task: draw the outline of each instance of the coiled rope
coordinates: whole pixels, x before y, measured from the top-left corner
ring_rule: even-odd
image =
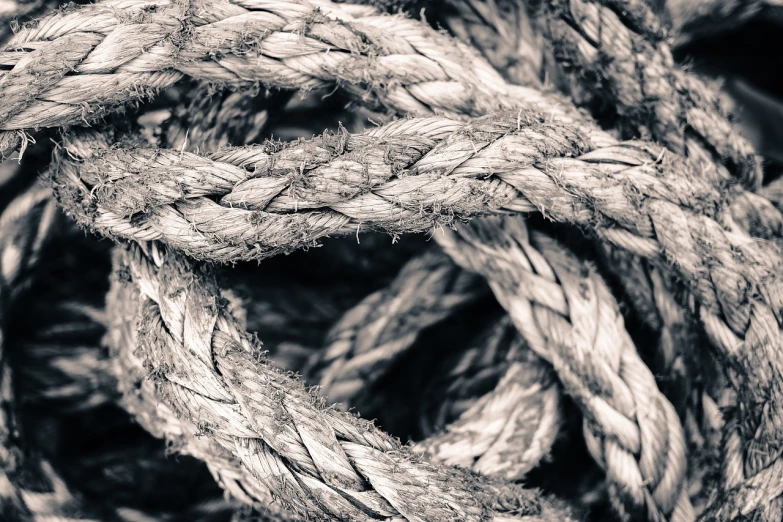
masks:
[[[73,132],[56,152],[49,179],[61,204],[80,224],[109,237],[136,241],[119,250],[108,309],[124,404],[150,432],[181,442],[182,450],[204,460],[229,493],[246,502],[325,519],[465,520],[569,517],[560,507],[515,486],[423,462],[373,426],[323,404],[294,378],[271,367],[235,315],[242,312],[221,294],[209,270],[181,255],[219,262],[260,259],[314,245],[323,237],[377,229],[393,234],[432,231],[457,263],[483,275],[526,342],[549,363],[584,415],[589,452],[605,468],[616,511],[625,519],[688,520],[695,518],[683,486],[685,469],[683,432],[672,405],[662,396],[623,328],[613,298],[598,277],[558,245],[537,232],[533,251],[519,217],[476,221],[456,234],[439,229],[491,214],[531,212],[590,231],[601,240],[678,276],[695,298],[694,312],[720,357],[737,397],[737,409],[726,419],[722,484],[702,517],[727,521],[744,515],[770,521],[780,516],[780,414],[771,407],[780,398],[780,298],[778,284],[780,213],[768,201],[733,184],[731,174],[755,190],[761,181],[758,159],[728,123],[716,95],[674,66],[649,11],[633,1],[605,6],[572,1],[537,14],[547,20],[547,38],[568,50],[568,63],[605,76],[630,129],[646,131],[673,152],[648,142],[619,142],[557,96],[508,84],[470,48],[405,17],[378,15],[372,8],[316,2],[202,2],[197,5],[134,1],[108,2],[56,13],[18,32],[0,55],[0,123],[5,156],[34,128],[92,121],[186,77],[240,87],[257,82],[282,89],[327,89],[334,85],[370,108],[423,116],[397,120],[357,134],[342,130],[284,146],[272,143],[205,153],[153,148],[133,135],[110,144],[105,133]],[[498,437],[523,434],[521,422],[538,412],[555,410],[558,393],[546,367],[521,349],[510,352],[508,369],[494,392],[477,403],[444,435],[421,446],[435,458],[518,479],[551,447],[558,416],[542,417],[526,442],[531,452],[516,452],[505,470],[491,448],[451,459],[442,452],[473,438],[471,425],[509,396],[531,398],[521,409],[501,410]],[[366,335],[352,333],[351,315],[333,331],[325,383],[348,383],[335,394],[347,399],[414,341],[420,331],[451,313],[457,304],[439,299],[406,338],[386,340],[372,326],[375,303],[383,325],[394,317],[395,295],[417,275],[442,266],[419,257],[395,287],[370,297],[353,310],[369,328]],[[603,52],[604,28],[610,31],[614,60],[597,68],[595,48]],[[206,123],[204,139],[225,144],[226,133]],[[627,85],[631,64],[647,80]],[[350,368],[371,368],[352,384]],[[674,305],[667,326],[683,321]],[[205,116],[204,122],[226,118],[230,112]],[[171,144],[187,141],[173,130]]]

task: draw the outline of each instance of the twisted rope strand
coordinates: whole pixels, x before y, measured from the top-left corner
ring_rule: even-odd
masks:
[[[517,219],[487,218],[435,237],[457,263],[488,278],[491,288],[533,350],[553,365],[566,391],[574,397],[585,415],[585,432],[589,450],[606,471],[618,511],[627,520],[639,520],[646,515],[651,520],[694,521],[695,516],[683,484],[685,475],[685,450],[682,428],[673,407],[658,390],[653,375],[641,360],[624,328],[618,308],[609,291],[592,270],[542,236],[536,236],[537,251],[529,246],[526,227]]]
[[[763,497],[742,495],[744,513],[760,507],[753,502],[774,498],[778,489],[761,479],[783,464],[776,458],[782,424],[778,410],[761,406],[780,393],[774,372],[758,373],[758,367],[777,368],[781,359],[778,355],[780,293],[776,269],[779,253],[770,245],[754,241],[738,230],[726,230],[713,219],[723,197],[688,170],[688,166],[670,159],[658,148],[637,142],[597,149],[575,134],[576,130],[545,122],[523,111],[462,123],[444,117],[402,120],[361,135],[340,134],[298,144],[276,155],[260,149],[229,149],[207,159],[198,156],[132,149],[107,152],[92,167],[87,161],[80,171],[68,171],[74,163],[62,162],[54,180],[72,184],[57,188],[62,202],[79,221],[107,233],[144,240],[160,237],[193,255],[228,261],[233,256],[262,257],[308,243],[328,233],[355,233],[357,226],[382,228],[395,233],[431,229],[442,223],[499,210],[544,210],[547,217],[594,230],[602,239],[637,255],[672,265],[700,303],[700,320],[729,367],[741,370],[735,383],[743,409],[738,439],[726,487],[733,488],[748,480],[765,493]],[[283,165],[288,154],[296,157],[296,169],[314,165],[301,189]],[[183,172],[201,172],[196,198],[180,199],[193,184]],[[209,182],[222,205],[202,197]],[[125,174],[144,170],[149,176],[142,183]],[[235,167],[250,162],[267,176]],[[412,149],[437,140],[441,143],[427,151]],[[744,444],[762,449],[761,454],[740,450]],[[336,179],[338,185],[314,184],[317,180]],[[173,194],[166,183],[177,180],[177,191]],[[362,173],[354,182],[347,176],[350,171]],[[130,219],[118,217],[146,210]],[[74,190],[75,179],[83,188]]]
[[[441,433],[432,436],[414,446],[414,450],[442,462],[467,468],[481,473],[513,480],[520,480],[550,452],[561,425],[560,389],[550,367],[532,352],[518,337],[514,337],[505,357],[508,364],[494,389],[477,400]],[[507,321],[494,326],[488,345],[481,345],[481,352],[492,349],[507,333]],[[458,370],[465,366],[460,364]]]
[[[135,304],[128,294],[109,300],[110,315],[124,320],[127,328],[133,329],[138,319],[138,353],[152,373],[158,395],[179,414],[196,422],[209,438],[233,454],[251,474],[294,512],[315,518],[368,520],[401,517],[408,520],[478,520],[499,509],[496,520],[517,520],[513,513],[535,520],[568,519],[568,515],[539,500],[532,504],[529,493],[512,486],[494,484],[455,469],[433,467],[415,459],[395,441],[370,425],[352,416],[325,407],[293,377],[269,366],[260,356],[255,340],[242,331],[219,298],[219,292],[204,267],[192,267],[184,258],[163,252],[152,243],[147,254],[134,245],[117,255],[120,263],[115,284],[127,288],[129,279],[142,291]],[[112,309],[119,303],[132,303],[139,308],[136,313]]]
[[[389,364],[411,348],[421,331],[450,315],[483,293],[483,287],[477,287],[471,276],[455,267],[441,253],[429,252],[410,261],[390,286],[369,296],[350,311],[334,326],[327,338],[327,348],[315,353],[306,374],[309,382],[319,382],[322,394],[330,399],[362,410],[369,400],[361,397],[388,371]],[[441,435],[417,445],[416,450],[439,462],[457,465],[485,474],[513,480],[520,479],[550,451],[559,427],[559,390],[549,369],[530,357],[527,351],[515,346],[508,356],[511,362],[496,388],[481,398]]]
[[[380,16],[372,8],[312,0],[281,6],[260,1],[239,5],[221,0],[203,0],[186,13],[176,5],[138,0],[116,4],[109,2],[46,17],[35,27],[17,34],[4,53],[9,70],[0,80],[0,129],[22,132],[34,126],[61,125],[100,116],[117,103],[138,99],[151,89],[170,85],[181,76],[175,70],[205,81],[239,85],[260,81],[270,87],[305,90],[337,84],[363,103],[384,107],[400,114],[439,112],[454,115],[481,115],[500,108],[531,107],[578,127],[598,144],[616,143],[612,138],[593,126],[561,99],[534,90],[508,85],[489,64],[465,46],[417,22],[398,16]],[[783,216],[762,199],[744,195],[734,208],[739,222],[754,220],[772,230],[783,230]],[[5,141],[17,143],[17,136],[5,134]],[[49,57],[29,56],[30,49]],[[716,167],[704,165],[706,176]],[[190,27],[194,29],[177,32],[177,27]],[[80,28],[92,31],[85,37]]]
[[[757,189],[763,181],[761,164],[752,147],[729,122],[726,110],[722,105],[719,92],[677,67],[667,43],[654,35],[657,27],[644,27],[637,32],[611,7],[624,10],[629,2],[622,0],[606,5],[582,0],[563,0],[556,3],[542,3],[541,14],[547,36],[552,42],[558,60],[584,77],[581,86],[597,94],[606,93],[615,104],[625,136],[649,135],[674,152],[696,157],[709,155],[702,149],[705,145],[717,162],[722,163],[749,188]],[[712,171],[725,179],[730,175],[723,168]]]
[[[4,341],[0,347],[0,518],[22,522],[55,520],[63,522],[109,520],[155,520],[145,514],[129,508],[106,508],[86,503],[72,492],[50,463],[30,451],[23,451],[17,415],[18,402],[13,390],[11,369],[7,363],[7,348]],[[39,186],[34,186],[11,202],[0,216],[0,290],[4,309],[17,298],[24,286],[23,281],[37,265],[43,245],[56,228],[56,208],[48,190]],[[190,520],[201,519],[190,514]]]

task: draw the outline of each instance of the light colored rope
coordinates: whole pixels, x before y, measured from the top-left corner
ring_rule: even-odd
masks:
[[[83,222],[111,234],[144,239],[156,238],[181,216],[195,221],[174,227],[165,240],[193,254],[222,260],[238,251],[251,258],[304,245],[327,233],[355,233],[358,226],[388,229],[393,232],[428,230],[459,218],[501,210],[544,210],[549,218],[590,228],[605,240],[632,253],[672,266],[700,302],[699,317],[722,357],[751,377],[735,381],[741,403],[747,406],[739,413],[758,428],[733,435],[774,455],[780,414],[775,409],[760,411],[749,406],[779,393],[774,374],[759,373],[754,368],[778,365],[776,310],[780,309],[776,269],[779,253],[770,245],[755,241],[738,230],[725,229],[709,216],[727,219],[718,209],[725,197],[677,160],[651,145],[635,143],[597,148],[574,133],[579,130],[546,122],[523,111],[463,123],[443,117],[403,120],[360,135],[341,135],[298,144],[283,151],[284,156],[309,149],[315,168],[307,173],[312,181],[344,159],[334,151],[363,151],[344,160],[361,165],[358,185],[340,186],[330,195],[323,186],[317,192],[286,189],[294,178],[262,175],[199,156],[122,149],[102,155],[95,172],[114,182],[94,187],[89,168],[67,174],[74,162],[62,163],[63,174],[55,179],[79,179],[84,189],[60,188],[60,195],[69,211]],[[764,479],[783,464],[773,457],[758,459],[734,447],[727,453],[735,465],[727,468],[731,502],[741,500],[743,513],[758,509],[777,496],[777,489]],[[180,190],[187,190],[190,182],[177,172],[200,171],[198,194],[221,198],[222,205],[201,197],[184,200],[154,182],[178,179]],[[220,152],[220,159],[241,158],[240,165],[253,157],[264,169],[271,158],[266,150],[240,149]],[[399,143],[426,144],[439,137],[440,144],[425,154],[405,147],[403,155],[387,155]],[[131,219],[117,217],[145,209],[133,206],[135,201],[162,205]],[[138,193],[138,183],[124,174],[143,167],[148,176]],[[746,481],[761,496],[734,496]],[[212,191],[205,192],[208,172],[219,173]],[[114,153],[121,155],[121,162],[105,161]],[[238,185],[224,181],[229,172]],[[265,185],[273,183],[272,199]],[[150,157],[155,157],[155,171],[151,170]],[[378,181],[365,184],[366,175]]]
[[[0,78],[0,128],[9,131],[1,141],[18,144],[19,133],[34,126],[54,126],[99,117],[112,107],[144,96],[151,89],[167,86],[186,74],[205,81],[242,85],[259,81],[270,87],[305,90],[331,87],[335,82],[364,103],[385,107],[401,114],[437,112],[456,115],[481,115],[499,108],[533,107],[545,114],[578,126],[596,142],[609,143],[615,140],[588,123],[575,109],[555,96],[507,84],[490,65],[469,48],[413,20],[398,16],[378,15],[372,8],[312,0],[282,6],[261,1],[239,5],[222,0],[208,0],[193,6],[188,13],[201,13],[190,18],[179,5],[150,5],[141,0],[128,3],[102,3],[42,19],[35,28],[18,33],[0,56],[11,69]],[[739,216],[761,215],[767,228],[783,228],[783,218],[776,209],[766,207],[763,199],[747,194],[733,207]],[[722,179],[711,161],[702,168],[709,179]],[[194,25],[193,32],[178,29],[190,23]],[[321,13],[313,24],[315,8]],[[301,26],[304,33],[290,31]]]
[[[415,451],[421,452],[438,461],[471,469],[480,473],[516,480],[521,479],[550,453],[562,422],[560,398],[561,391],[550,367],[532,352],[518,337],[513,337],[506,356],[507,366],[492,391],[483,395],[464,410],[462,414],[442,432],[430,437],[413,447]],[[494,325],[488,342],[480,346],[478,356],[484,356],[507,336],[507,321],[500,321],[499,325]],[[455,370],[461,378],[466,369],[464,358]],[[466,379],[458,379],[459,386],[466,386]],[[448,404],[441,404],[441,408],[448,408]]]
[[[456,313],[485,292],[471,276],[450,263],[442,253],[430,252],[409,261],[389,287],[370,295],[345,315],[329,332],[326,349],[315,353],[308,370],[304,372],[310,382],[320,384],[322,394],[332,401],[341,402],[363,412],[371,402],[372,386],[388,373],[391,364],[409,350],[423,330]],[[548,368],[529,356],[529,351],[516,345],[507,356],[509,364],[496,388],[482,397],[447,428],[447,432],[418,444],[415,450],[428,454],[432,460],[460,466],[485,474],[513,480],[520,479],[550,451],[560,424],[559,406],[560,394],[556,382]]]
[[[509,313],[513,322],[534,351],[553,365],[566,391],[573,396],[585,416],[585,434],[590,452],[606,471],[616,509],[625,520],[695,520],[695,515],[683,485],[686,465],[683,431],[674,408],[658,389],[652,374],[642,361],[625,329],[617,306],[609,291],[591,267],[583,264],[543,236],[535,235],[535,247],[530,245],[526,228],[519,219],[485,218],[451,232],[436,235],[437,240],[460,265],[486,276],[497,299]]]
[[[183,418],[196,420],[213,445],[218,444],[231,454],[286,507],[303,515],[331,519],[381,519],[400,517],[411,520],[480,520],[495,511],[495,520],[518,520],[520,516],[535,520],[561,520],[569,517],[540,498],[513,486],[491,483],[455,469],[433,467],[414,459],[403,447],[368,423],[325,406],[290,375],[274,369],[261,358],[256,342],[241,329],[222,303],[205,267],[192,267],[185,259],[150,244],[144,249],[133,246],[121,252],[113,298],[109,300],[110,316],[124,322],[126,331],[138,328],[136,350],[153,376],[158,394]],[[206,359],[196,354],[203,349],[208,350]],[[135,301],[128,291],[141,292]],[[120,348],[132,354],[134,346]]]
[[[697,157],[711,155],[751,189],[759,188],[763,178],[760,162],[752,147],[729,121],[720,93],[676,66],[667,43],[654,36],[660,29],[656,24],[644,24],[635,17],[623,17],[616,12],[635,2],[619,0],[603,4],[586,0],[563,0],[552,4],[543,2],[539,14],[559,62],[565,66],[574,68],[577,75],[584,79],[580,85],[610,101],[619,115],[618,121],[625,137],[643,136],[648,132],[651,137],[676,153]],[[714,173],[727,180],[730,173],[718,168]]]

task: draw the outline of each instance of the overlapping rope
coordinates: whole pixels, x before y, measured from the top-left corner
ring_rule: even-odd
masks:
[[[780,232],[778,212],[762,199],[727,183],[729,176],[688,136],[675,135],[683,121],[713,153],[750,186],[758,186],[757,160],[732,133],[711,94],[685,74],[671,73],[665,49],[650,53],[678,83],[675,111],[653,96],[653,118],[643,122],[669,148],[693,155],[691,163],[648,143],[618,143],[556,98],[506,84],[476,54],[405,18],[375,15],[371,9],[328,4],[206,3],[200,7],[126,2],[106,3],[49,17],[16,37],[1,58],[9,69],[1,78],[0,121],[7,132],[94,118],[149,89],[168,85],[184,73],[206,81],[236,84],[258,81],[281,88],[322,88],[336,83],[362,101],[401,113],[443,112],[447,115],[400,120],[358,135],[343,131],[290,145],[226,149],[207,156],[182,151],[149,149],[131,138],[118,149],[88,133],[68,139],[51,174],[60,201],[82,223],[107,235],[141,241],[160,240],[195,257],[219,261],[257,259],[311,245],[325,235],[355,233],[368,228],[397,233],[431,230],[468,218],[500,212],[540,211],[552,219],[590,229],[610,244],[677,272],[696,298],[698,317],[726,364],[738,396],[738,410],[728,427],[722,489],[704,516],[727,520],[746,515],[769,521],[781,513],[778,448],[783,428],[779,412],[764,405],[780,400],[780,290],[775,271],[780,255],[773,245],[754,241],[745,231],[774,239]],[[383,460],[374,451],[352,445],[368,443],[337,412],[312,410],[301,391],[281,398],[285,411],[261,399],[268,390],[239,371],[239,364],[254,368],[281,392],[293,382],[245,353],[257,350],[223,306],[210,279],[191,275],[189,261],[153,245],[131,249],[123,261],[142,294],[118,285],[114,346],[138,346],[158,381],[125,394],[139,399],[137,415],[154,419],[162,414],[149,406],[162,394],[176,413],[215,436],[194,451],[206,460],[225,459],[212,467],[235,481],[239,496],[244,481],[263,483],[250,499],[268,501],[270,493],[300,513],[331,517],[446,516],[446,508],[467,519],[498,507],[495,495],[509,486],[482,485],[481,507],[469,501],[473,477],[446,484],[441,471],[409,464],[405,452],[396,466],[434,478],[420,507],[399,492],[418,484],[396,484],[391,474],[379,489],[384,469],[361,468],[364,458]],[[569,379],[568,366],[554,364],[562,380],[596,422],[587,440],[594,456],[607,467],[619,511],[627,516],[641,507],[651,519],[688,520],[676,421],[642,364],[641,383],[624,382],[635,399],[611,405],[636,423],[646,444],[637,444],[631,428],[604,438],[613,425],[580,388],[591,372]],[[562,284],[570,311],[519,293],[519,255],[513,256],[509,274],[486,274],[502,304],[532,302],[550,311],[538,313],[567,332],[574,316],[585,296],[566,290],[562,273],[528,261],[553,284]],[[584,24],[578,34],[586,38],[609,17],[619,43],[626,42],[623,23],[648,24],[643,9],[624,12],[570,1],[567,22]],[[552,347],[578,350],[567,342],[536,343],[535,321],[515,321],[538,354],[552,361]],[[665,438],[627,404],[649,403],[669,429]],[[632,109],[635,92],[621,90],[623,76],[609,66],[607,75]],[[292,437],[270,440],[268,429],[286,421]],[[614,358],[606,377],[614,390],[623,371]],[[622,362],[636,369],[627,338],[619,343]],[[269,464],[286,481],[263,484]],[[125,369],[146,373],[125,348]],[[628,458],[637,460],[640,477],[626,475]],[[251,454],[236,440],[249,438],[261,453]],[[8,132],[4,139],[11,151],[20,133]],[[139,307],[143,313],[138,340],[133,329]],[[472,244],[480,254],[494,245],[483,240]],[[498,398],[513,374],[510,370],[495,393]],[[662,71],[645,67],[658,86]],[[590,48],[574,45],[589,64]],[[294,422],[290,409],[304,413],[305,421]],[[601,328],[615,328],[609,312]],[[504,258],[497,244],[491,262]],[[175,427],[170,437],[195,429]],[[488,117],[460,120],[506,108]],[[187,357],[175,359],[162,345]],[[600,354],[585,350],[596,365]],[[631,36],[632,47],[647,43]],[[613,453],[618,443],[626,460]]]

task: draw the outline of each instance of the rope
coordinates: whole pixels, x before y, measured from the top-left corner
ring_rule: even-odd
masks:
[[[370,295],[345,315],[329,333],[326,349],[315,353],[309,369],[305,370],[308,382],[319,382],[322,394],[332,401],[341,402],[363,411],[371,409],[368,391],[387,373],[392,363],[410,349],[422,331],[474,301],[483,291],[469,275],[455,267],[440,253],[430,252],[409,261],[389,287]],[[548,453],[558,432],[559,419],[559,391],[549,369],[530,357],[529,352],[517,346],[511,348],[508,356],[509,364],[496,387],[473,404],[444,433],[418,444],[416,450],[439,462],[461,466],[484,474],[513,480],[520,479]],[[490,346],[499,340],[490,338]]]
[[[428,438],[415,446],[414,450],[439,461],[473,470],[479,473],[515,480],[521,479],[550,452],[561,425],[560,389],[550,367],[542,362],[519,338],[514,336],[505,358],[507,365],[493,389],[466,408],[462,414],[441,433]],[[488,343],[480,345],[478,356],[485,356],[508,335],[507,321],[503,321],[493,326]],[[465,387],[470,385],[463,359],[455,370],[456,386]],[[448,410],[450,393],[439,406]],[[489,370],[496,370],[496,364],[489,363]]]
[[[19,405],[14,393],[11,370],[7,362],[7,346],[2,346],[0,378],[0,515],[4,520],[29,521],[57,520],[61,522],[107,520],[149,520],[145,514],[126,508],[108,509],[86,503],[72,491],[49,462],[24,447],[17,410]],[[22,282],[35,268],[47,238],[56,228],[56,213],[54,203],[46,189],[34,187],[12,201],[0,216],[0,286],[4,310],[13,302],[24,287]],[[202,520],[191,512],[191,520]]]
[[[581,85],[603,99],[611,99],[619,116],[621,132],[625,137],[635,137],[649,132],[651,137],[674,152],[696,157],[710,154],[752,190],[758,188],[763,180],[761,164],[752,147],[730,123],[718,92],[711,89],[695,77],[676,67],[667,43],[651,36],[655,34],[657,27],[642,27],[642,31],[634,31],[615,11],[626,7],[627,1],[620,0],[617,7],[580,0],[564,0],[556,4],[542,3],[554,7],[541,9],[547,35],[553,45],[558,62],[585,78]],[[725,179],[730,175],[720,169],[716,172]],[[710,152],[701,151],[705,145]]]
[[[450,232],[435,237],[459,265],[487,276],[494,293],[533,350],[553,365],[566,391],[573,396],[585,414],[585,434],[589,450],[606,471],[617,510],[625,520],[694,520],[695,516],[683,484],[685,473],[685,448],[682,429],[673,407],[658,390],[654,377],[641,360],[624,328],[619,311],[609,291],[592,270],[542,237],[536,236],[536,250],[528,244],[527,231],[518,219],[486,219],[458,229],[459,236]]]
[[[674,299],[674,286],[670,276],[664,276],[638,258],[604,245],[600,249],[608,260],[605,270],[620,282],[634,310],[657,336],[655,357],[660,359],[660,366],[653,371],[664,387],[664,393],[673,401],[679,417],[692,419],[686,425],[690,451],[694,465],[688,468],[694,472],[689,479],[689,491],[697,514],[702,511],[708,489],[700,470],[713,467],[704,465],[705,459],[710,465],[714,448],[708,446],[694,415],[703,415],[702,396],[698,389],[698,382],[706,361],[702,358],[697,363],[691,351],[697,349],[699,339],[694,338],[692,321]],[[484,38],[478,37],[469,39],[497,68],[499,64],[514,64],[519,61],[530,66],[531,57],[541,56],[540,42],[534,43],[529,32],[509,30],[508,24],[496,13],[502,9],[490,3],[470,3],[476,14],[465,8],[462,14],[467,19],[449,19],[449,27],[465,41],[471,28],[480,34],[491,33],[492,37]],[[773,213],[766,216],[745,216],[740,226],[758,237],[771,236],[766,226],[777,221]],[[643,34],[650,33],[654,43],[659,43],[660,30],[647,20],[645,10],[636,6],[638,11],[632,17],[624,16],[623,23],[644,25]],[[585,90],[593,89],[593,83],[580,76],[577,81],[580,85],[571,82],[568,86],[572,96],[583,85]],[[535,75],[511,77],[517,84],[537,86],[541,84]],[[557,79],[560,71],[550,66],[545,73],[557,83],[568,83]],[[507,70],[511,76],[516,70],[513,65],[508,65]],[[502,5],[514,12],[520,11],[512,6]],[[770,208],[767,204],[754,205],[758,208]],[[540,68],[541,60],[531,62]],[[623,11],[618,11],[613,15],[622,17]],[[478,15],[480,22],[473,20]]]
[[[217,0],[216,6],[200,5],[198,12],[237,13],[235,17],[193,20],[194,30],[175,39],[169,27],[180,26],[179,18],[186,16],[175,7],[156,9],[152,16],[139,16],[147,4],[125,3],[108,9],[101,4],[42,19],[34,29],[18,33],[7,48],[7,66],[14,67],[0,79],[0,129],[22,132],[30,127],[61,125],[84,119],[87,107],[94,118],[106,113],[109,106],[141,97],[152,88],[169,85],[181,77],[172,67],[203,81],[237,84],[259,81],[270,87],[305,89],[326,88],[334,81],[362,101],[409,114],[436,111],[452,114],[481,115],[498,108],[535,107],[542,112],[579,126],[597,142],[608,143],[612,138],[593,127],[558,98],[532,90],[508,85],[491,67],[468,48],[414,21],[396,16],[376,16],[370,7],[305,3],[283,10],[275,4],[254,3],[254,12]],[[733,208],[742,222],[745,215],[762,216],[768,229],[783,230],[783,217],[775,208],[762,208],[765,200],[746,195]],[[275,46],[292,45],[291,27],[303,27],[304,33],[295,35],[297,44],[305,45],[289,57]],[[255,33],[260,42],[255,51],[238,51],[232,43],[239,37],[245,44]],[[103,36],[96,33],[82,39],[79,26],[100,27],[108,41],[91,51]],[[52,64],[28,54],[30,48],[57,58]],[[311,23],[315,6],[335,19],[318,19],[318,24]],[[705,166],[705,175],[714,175],[717,183],[721,177],[713,166]],[[69,58],[58,55],[59,48],[68,48]],[[6,141],[16,143],[18,136],[6,133]],[[115,48],[110,57],[104,57],[103,48]],[[390,45],[396,39],[402,38],[406,44]],[[218,62],[210,61],[213,56],[225,57]],[[79,40],[82,46],[69,44],[70,40]],[[359,77],[351,71],[364,71]],[[146,36],[133,38],[137,32]]]
[[[409,261],[390,285],[368,296],[338,321],[327,335],[325,349],[316,352],[304,372],[308,382],[317,383],[321,386],[321,393],[332,401],[348,404],[362,409],[361,403],[356,402],[360,394],[369,389],[388,372],[390,364],[410,349],[423,330],[439,322],[467,304],[472,303],[485,292],[485,288],[479,285],[475,277],[461,270],[449,262],[442,253],[428,252]]]
[[[407,450],[368,423],[320,404],[294,377],[269,366],[260,355],[256,341],[241,330],[219,297],[219,292],[205,267],[190,267],[184,258],[161,250],[153,244],[146,250],[132,246],[118,254],[119,262],[113,298],[109,300],[109,315],[123,323],[126,332],[132,332],[139,317],[137,347],[119,348],[131,354],[135,348],[149,369],[159,393],[181,417],[197,421],[202,432],[230,453],[285,506],[300,515],[333,519],[369,519],[402,516],[410,520],[480,520],[488,513],[498,511],[497,520],[516,520],[515,514],[534,520],[563,520],[568,516],[526,490],[490,482],[454,468],[433,467],[413,458]],[[137,286],[140,290],[140,300],[118,293]],[[131,303],[139,308],[134,312],[127,308]]]
[[[757,373],[760,361],[775,367],[775,313],[779,309],[774,266],[778,255],[771,245],[755,242],[738,230],[727,231],[711,218],[724,198],[675,159],[670,159],[657,147],[631,143],[597,149],[575,134],[578,130],[544,122],[522,111],[475,120],[468,124],[442,117],[402,120],[361,135],[339,134],[329,149],[330,136],[284,149],[281,158],[256,149],[230,149],[210,158],[162,151],[120,150],[107,152],[95,164],[103,179],[100,186],[85,186],[77,192],[68,186],[57,187],[62,202],[79,221],[107,233],[144,240],[160,237],[193,255],[228,261],[232,255],[259,257],[305,245],[328,233],[355,233],[357,226],[385,229],[394,233],[429,230],[454,220],[499,210],[530,211],[545,209],[548,218],[589,228],[609,243],[643,257],[672,265],[700,303],[700,320],[730,368],[743,368],[741,375],[754,375],[753,380],[736,380],[743,416],[752,428],[736,436],[761,449],[768,458],[747,457],[748,469],[738,464],[746,458],[735,449],[728,489],[748,481],[774,499],[777,489],[762,479],[782,464],[774,459],[779,421],[774,412],[760,411],[752,404],[762,404],[778,393],[773,376]],[[261,176],[216,159],[242,158],[238,163],[282,166],[285,154],[295,154],[299,170],[303,150],[315,150],[318,166],[308,172],[309,183],[292,195],[289,176]],[[306,189],[336,162],[358,162],[361,174],[357,186],[343,186],[329,194],[327,185],[314,193]],[[177,181],[179,190],[188,190],[188,179],[177,174],[180,169],[200,172],[199,194],[220,198],[222,205],[205,198],[181,200],[154,180]],[[422,156],[418,161],[387,154],[396,146],[380,142],[379,138],[422,146],[441,135],[440,143],[424,155],[405,147],[403,155]],[[69,163],[62,162],[55,180],[94,184],[89,166],[68,175]],[[142,185],[123,173],[143,170],[148,174]],[[150,212],[130,219],[119,217],[143,210],[135,202],[143,201]],[[754,497],[743,494],[745,513],[755,509]],[[187,221],[163,232],[181,216]],[[120,153],[120,164],[105,160]],[[270,202],[268,184],[278,199]],[[155,170],[150,169],[150,157],[155,157]],[[212,182],[205,175],[219,172]],[[374,158],[390,158],[393,165]],[[121,164],[117,175],[110,168]],[[236,187],[224,179],[238,180]]]

